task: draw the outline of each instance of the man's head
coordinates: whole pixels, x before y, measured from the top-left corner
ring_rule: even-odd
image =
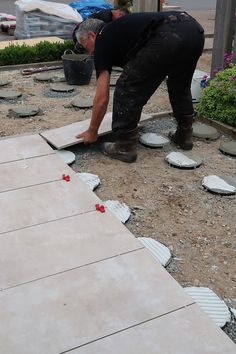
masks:
[[[99,31],[104,24],[104,22],[98,19],[89,18],[81,23],[76,33],[76,37],[78,42],[87,50],[89,54],[93,54],[95,45],[96,36]]]

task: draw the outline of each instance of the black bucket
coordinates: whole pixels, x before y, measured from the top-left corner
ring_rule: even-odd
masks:
[[[76,54],[72,51],[70,50],[66,50],[62,56],[63,65],[65,77],[68,84],[73,85],[85,85],[90,83],[91,78],[94,67],[94,63],[92,57],[88,55],[82,54]]]

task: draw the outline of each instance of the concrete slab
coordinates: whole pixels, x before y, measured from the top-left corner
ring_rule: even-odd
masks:
[[[6,163],[0,164],[0,174],[1,178],[0,189],[0,193],[16,189],[22,188],[54,181],[58,181],[62,179],[62,174],[73,174],[73,171],[55,154],[37,157]]]
[[[157,260],[165,267],[170,263],[172,256],[170,250],[163,244],[158,241],[153,239],[149,237],[138,237],[139,241],[147,248],[156,260]]]
[[[89,186],[91,190],[95,190],[101,183],[100,179],[97,175],[89,173],[77,172],[76,175]]]
[[[82,109],[91,108],[93,105],[93,98],[88,96],[89,97],[81,97],[79,96],[75,98],[71,103],[73,107],[81,108]]]
[[[165,146],[165,145],[169,143],[169,140],[166,138],[159,135],[155,133],[145,133],[140,136],[139,141],[142,144],[149,147],[157,148],[161,148]]]
[[[172,152],[166,156],[165,159],[169,164],[175,167],[177,167],[181,169],[193,169],[199,167],[202,163],[203,162],[201,158],[194,156],[190,153],[185,153],[185,154],[178,152]]]
[[[65,163],[69,165],[75,162],[76,157],[74,153],[70,151],[66,150],[57,150],[56,153],[61,160]]]
[[[0,89],[0,98],[5,99],[16,99],[22,96],[22,93],[18,91],[10,90]]]
[[[219,138],[220,134],[214,127],[208,126],[208,125],[196,122],[196,123],[193,124],[193,136],[197,138],[202,139],[215,140]]]
[[[7,354],[14,354],[18,353],[33,354],[45,353],[50,354],[61,353],[71,348],[83,345],[128,328],[186,306],[192,304],[192,300],[183,290],[180,286],[149,254],[147,250],[141,249],[128,254],[122,255],[80,268],[76,269],[0,292],[1,319],[0,324],[0,338],[2,353]],[[152,342],[152,346],[156,344]]]
[[[203,178],[202,183],[203,187],[205,188],[209,191],[217,194],[226,195],[232,195],[236,194],[236,178],[232,177],[224,176],[211,175]]]
[[[219,150],[220,148],[220,151],[226,154],[228,154],[232,156],[236,156],[236,141],[231,141],[229,142],[225,142],[221,144]]]
[[[16,231],[0,236],[0,289],[4,289],[37,279],[80,267],[128,252],[143,248],[143,245],[114,217],[109,213],[102,214],[95,211],[94,212],[67,218],[21,230]]]
[[[236,350],[236,346],[202,311],[196,304],[174,312],[164,316],[128,329],[124,331],[102,339],[95,342],[74,350],[69,353],[74,354],[122,354],[126,353],[133,354],[142,354],[146,353],[151,354],[163,353],[168,354],[220,354],[224,353],[231,354],[235,354]]]
[[[53,73],[43,72],[41,73],[39,73],[34,76],[34,80],[37,81],[44,81],[42,82],[47,81],[45,82],[50,81],[51,81],[54,76],[54,74]]]
[[[0,233],[4,233],[31,226],[52,221],[63,218],[95,210],[95,204],[100,203],[100,199],[93,193],[85,183],[80,180],[74,173],[71,177],[70,183],[63,180],[7,192],[0,194]]]
[[[20,105],[22,106],[15,107],[11,109],[9,113],[12,114],[15,118],[18,117],[20,118],[33,116],[37,115],[40,111],[39,107],[35,106],[26,106]]]
[[[2,79],[1,77],[0,82],[0,87],[8,85],[10,82],[10,81],[6,79]]]
[[[52,84],[50,87],[50,88],[52,91],[61,92],[70,92],[74,91],[74,87],[66,84],[58,83],[54,83],[56,84]]]
[[[58,149],[61,149],[70,146],[75,145],[82,142],[84,140],[75,138],[76,135],[88,129],[90,123],[90,119],[82,121],[68,125],[63,127],[50,130],[41,133],[40,135],[43,137],[54,146]],[[106,114],[103,120],[99,130],[99,135],[103,135],[111,132],[112,112]],[[141,117],[141,122],[152,118],[152,116],[148,114],[143,113]]]
[[[114,200],[108,200],[104,202],[104,204],[110,211],[112,213],[116,216],[118,220],[119,220],[123,223],[126,223],[129,219],[131,215],[131,212],[128,206],[124,203]]]
[[[204,287],[186,287],[184,289],[202,309],[219,327],[223,327],[228,322],[230,322],[231,316],[228,306],[226,305],[224,301],[219,298],[211,289]]]
[[[21,136],[4,139],[0,139],[0,152],[1,150],[0,159],[0,163],[2,163],[19,160],[31,158],[33,157],[46,155],[50,154],[55,153],[53,149],[44,141],[40,135],[36,134],[37,135]]]

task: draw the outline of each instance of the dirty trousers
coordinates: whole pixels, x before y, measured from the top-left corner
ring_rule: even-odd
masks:
[[[112,131],[126,132],[137,127],[143,107],[165,78],[167,78],[167,85],[170,102],[173,110],[174,115],[177,119],[183,116],[193,114],[193,109],[191,91],[191,84],[193,75],[199,58],[202,53],[204,44],[204,31],[197,21],[196,22],[191,16],[174,16],[174,19],[168,19],[161,23],[151,35],[149,39],[127,63],[121,75],[116,84],[113,102],[113,108]]]

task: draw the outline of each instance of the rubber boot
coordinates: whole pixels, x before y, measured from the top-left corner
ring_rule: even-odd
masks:
[[[138,132],[138,128],[136,128],[132,130],[125,133],[115,133],[116,138],[116,142],[106,142],[102,144],[102,151],[105,155],[110,157],[114,159],[117,159],[124,162],[130,163],[134,162],[137,158],[137,154]]]
[[[181,148],[181,149],[186,150],[191,150],[193,147],[192,133],[193,115],[187,115],[177,118],[177,129],[175,133],[170,131],[169,136],[172,142],[173,142]]]

